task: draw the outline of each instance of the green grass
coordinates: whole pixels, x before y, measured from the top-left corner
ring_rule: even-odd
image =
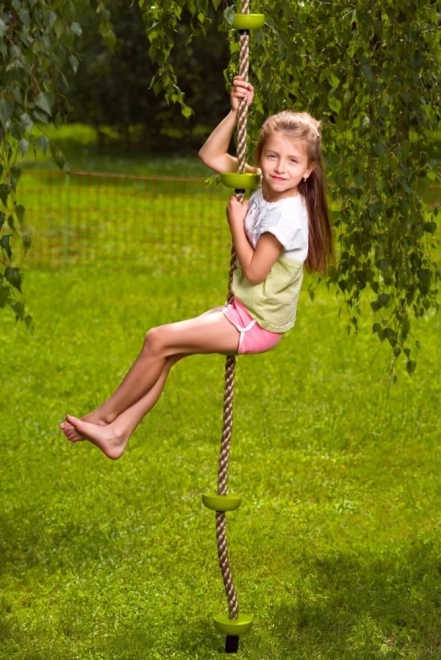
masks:
[[[227,267],[210,268],[228,231],[212,237],[214,223],[200,245],[189,230],[195,217],[200,229],[202,214],[191,206],[182,228],[192,239],[182,254],[173,250],[172,216],[163,211],[172,197],[180,208],[184,205],[185,191],[163,192],[159,203],[135,181],[124,183],[107,207],[97,200],[97,183],[84,187],[74,206],[86,219],[66,229],[65,203],[50,175],[38,191],[28,188],[23,174],[21,199],[31,215],[37,201],[51,212],[49,238],[60,247],[56,273],[26,267],[24,287],[36,328],[32,336],[6,314],[0,315],[2,457],[0,468],[0,660],[75,660],[215,659],[222,655],[224,639],[212,627],[211,617],[227,609],[217,562],[213,513],[202,507],[200,493],[215,488],[223,393],[223,359],[217,356],[195,357],[177,366],[158,405],[135,434],[123,459],[113,464],[87,443],[70,446],[56,427],[66,412],[82,415],[110,393],[130,366],[149,326],[194,315],[224,300]],[[230,488],[244,497],[240,510],[227,515],[230,555],[241,611],[254,616],[254,629],[242,639],[239,657],[262,660],[441,659],[441,552],[439,530],[441,454],[439,424],[441,343],[439,314],[421,320],[414,329],[422,344],[416,374],[410,379],[399,365],[399,382],[390,389],[385,371],[389,355],[370,333],[371,318],[364,321],[359,337],[347,337],[345,312],[340,313],[334,293],[321,288],[311,304],[304,289],[296,327],[273,353],[238,359]],[[86,133],[81,144],[71,149],[73,167],[134,174],[205,175],[184,161],[95,155]],[[218,219],[226,201],[216,196],[203,206]],[[89,238],[92,251],[86,260],[79,259],[80,240]],[[120,250],[128,266],[142,261],[142,268],[112,268]],[[176,268],[188,257],[197,275]],[[148,242],[139,249],[140,227],[150,232]],[[109,218],[123,214],[125,220],[109,231]],[[28,167],[47,167],[41,159]],[[111,259],[108,269],[102,266],[106,254]],[[96,258],[101,266],[83,267]]]
[[[45,127],[44,132],[62,152],[67,160],[67,167],[73,170],[81,170],[139,175],[183,176],[208,177],[211,173],[202,163],[196,154],[184,156],[178,154],[151,154],[143,150],[140,144],[137,148],[125,147],[117,142],[98,147],[97,131],[92,127],[80,124],[63,124],[59,128],[51,127]],[[25,169],[58,169],[49,153],[45,154],[29,152],[21,163]]]
[[[203,179],[194,180],[180,179],[173,180],[143,179],[125,177],[64,175],[47,172],[25,172],[20,182],[18,193],[21,203],[25,206],[27,231],[32,237],[33,245],[24,264],[55,266],[77,263],[89,264],[97,261],[117,267],[128,263],[144,266],[155,261],[158,270],[194,269],[200,267],[226,270],[229,258],[230,240],[225,214],[226,191],[216,186],[205,186]]]
[[[161,401],[136,432],[123,459],[111,463],[91,444],[68,444],[56,427],[67,411],[83,414],[111,392],[136,356],[148,326],[193,315],[223,301],[225,280],[216,276],[163,278],[149,272],[73,268],[56,273],[33,271],[26,274],[25,288],[36,326],[32,336],[5,314],[0,316],[2,455],[0,468],[0,658],[10,660],[79,660],[212,659],[221,656],[224,639],[214,631],[210,617],[227,609],[217,563],[213,513],[202,507],[200,494],[215,487],[223,392],[223,357],[195,357],[176,366]],[[441,560],[439,511],[441,507],[441,455],[439,424],[441,342],[440,315],[421,320],[415,330],[422,343],[416,374],[411,379],[399,369],[399,381],[389,392],[386,374],[387,354],[371,335],[367,320],[360,335],[350,339],[333,293],[321,288],[313,304],[302,294],[297,325],[273,353],[238,359],[233,443],[230,467],[230,490],[243,495],[242,508],[228,516],[230,555],[241,611],[254,616],[254,628],[242,641],[238,657],[263,660],[428,659],[441,658]]]
[[[204,184],[212,174],[197,157],[167,156],[128,152],[120,150],[97,151],[95,142],[96,136],[93,129],[79,125],[67,125],[58,129],[51,128],[47,133],[65,153],[73,170],[104,173],[105,176],[79,175],[61,175],[49,156],[28,154],[22,163],[24,169],[18,188],[18,200],[26,208],[25,226],[34,240],[26,263],[57,266],[75,263],[93,263],[98,259],[114,266],[130,263],[145,266],[145,249],[140,251],[140,245],[145,246],[156,261],[158,270],[191,269],[208,255],[211,268],[228,267],[230,239],[225,216],[225,205],[228,193],[222,186]],[[178,240],[181,246],[181,252],[173,248]],[[167,177],[161,181],[155,177]]]

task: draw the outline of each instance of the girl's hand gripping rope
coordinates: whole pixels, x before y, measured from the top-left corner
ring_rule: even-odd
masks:
[[[237,232],[244,233],[244,222],[248,209],[249,204],[248,200],[244,200],[241,204],[235,196],[231,196],[227,205],[227,219],[233,237]]]
[[[247,107],[248,107],[252,104],[254,97],[254,89],[252,85],[244,80],[241,76],[236,76],[233,80],[233,87],[230,96],[231,107],[234,112],[238,111],[240,104],[243,99],[246,99]]]

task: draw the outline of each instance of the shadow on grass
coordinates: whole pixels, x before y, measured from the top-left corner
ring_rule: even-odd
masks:
[[[441,658],[441,553],[439,543],[434,533],[429,537],[417,537],[391,542],[387,545],[361,545],[352,552],[320,557],[307,553],[292,560],[292,574],[299,574],[288,583],[278,584],[274,574],[274,605],[267,599],[263,612],[254,613],[255,627],[240,643],[243,657],[264,659],[329,660],[340,659],[361,660],[380,657],[427,659]],[[99,547],[101,561],[113,563],[119,558],[117,530],[100,531],[93,522],[80,524],[70,520],[57,528],[51,528],[51,521],[38,511],[27,511],[25,518],[4,515],[0,519],[0,572],[26,579],[26,573],[36,566],[44,565],[44,571],[50,573],[64,567],[77,572],[88,556],[94,558]],[[208,658],[224,654],[225,638],[215,631],[208,616],[188,622],[179,614],[162,622],[160,610],[138,616],[111,636],[97,640],[97,645],[109,660],[173,657]],[[75,638],[83,635],[84,611],[79,618],[73,630],[64,630],[64,635]],[[12,635],[5,620],[0,632],[5,640]],[[71,602],[67,606],[70,615]]]
[[[347,658],[356,659],[382,657],[441,658],[441,630],[439,624],[441,612],[441,556],[438,542],[434,539],[417,541],[412,544],[391,542],[390,546],[349,555],[341,555],[320,560],[309,557],[308,566],[302,567],[306,582],[298,584],[295,595],[296,603],[287,601],[273,611],[274,635],[283,658]]]
[[[177,657],[182,658],[212,658],[224,654],[225,639],[217,634],[207,620],[201,619],[195,624],[194,620],[191,624],[180,617],[171,619],[164,619],[161,623],[149,624],[145,621],[139,621],[138,625],[123,628],[107,640],[101,641],[99,647],[101,652],[110,660],[126,660],[157,659]],[[176,631],[180,631],[177,636]]]
[[[428,659],[441,658],[441,631],[438,624],[441,611],[441,557],[437,540],[418,540],[410,545],[407,541],[361,551],[359,555],[355,553],[320,559],[306,555],[302,561],[303,580],[289,587],[293,595],[272,608],[269,602],[265,613],[255,615],[255,625],[251,632],[240,640],[238,657],[255,658],[270,660],[366,660],[385,657],[391,658]],[[167,653],[162,656],[158,640],[150,639],[151,648],[157,653],[150,657],[174,657],[172,653],[189,658],[209,658],[225,655],[225,638],[214,630],[208,617],[197,622],[173,621],[172,628],[181,630],[178,644],[171,631]],[[115,638],[110,648],[115,654],[120,642]],[[133,658],[143,657],[133,654]]]
[[[14,575],[24,578],[27,571],[39,566],[44,567],[45,574],[66,567],[74,571],[84,566],[86,561],[93,561],[98,548],[103,561],[115,559],[118,555],[118,550],[114,546],[116,539],[111,530],[103,531],[97,528],[93,521],[55,521],[49,517],[45,517],[44,512],[27,512],[21,517],[19,512],[14,516],[0,516],[0,574]]]

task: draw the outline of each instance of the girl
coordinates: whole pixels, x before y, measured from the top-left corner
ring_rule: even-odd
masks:
[[[261,187],[251,196],[250,201],[241,203],[233,196],[227,204],[227,217],[238,262],[232,282],[233,303],[224,307],[217,307],[196,318],[153,328],[147,334],[140,354],[116,391],[96,409],[81,419],[68,415],[60,427],[69,441],[89,440],[111,459],[118,459],[125,449],[131,434],[159,399],[171,367],[183,358],[191,355],[216,353],[228,355],[265,352],[273,348],[294,324],[304,265],[311,271],[325,272],[326,266],[333,257],[331,230],[324,190],[319,123],[308,114],[284,111],[267,119],[262,128],[256,154],[257,169],[247,165],[247,171],[261,173]],[[239,106],[243,99],[250,106],[254,95],[253,87],[237,76],[233,82],[230,112],[215,129],[198,153],[205,164],[218,173],[236,171],[236,159],[227,153],[237,121]]]

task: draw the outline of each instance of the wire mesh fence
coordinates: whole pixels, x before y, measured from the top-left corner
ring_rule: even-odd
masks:
[[[228,271],[231,241],[225,213],[228,191],[221,186],[207,185],[203,179],[129,175],[72,171],[66,174],[55,170],[30,170],[23,173],[19,186],[19,201],[25,206],[27,230],[32,235],[32,245],[24,264],[40,267],[99,264],[108,267],[144,267],[158,271],[178,274],[197,268],[213,271]],[[439,206],[440,194],[439,186],[430,186],[427,198],[429,206]]]
[[[212,270],[228,268],[231,241],[225,214],[228,191],[216,185],[206,185],[203,179],[140,176],[78,172],[63,173],[56,171],[26,171],[22,177],[19,190],[20,202],[25,206],[27,230],[32,235],[32,247],[26,258],[28,265],[48,267],[73,264],[101,264],[112,267],[131,266],[143,266],[177,272],[200,267]]]

